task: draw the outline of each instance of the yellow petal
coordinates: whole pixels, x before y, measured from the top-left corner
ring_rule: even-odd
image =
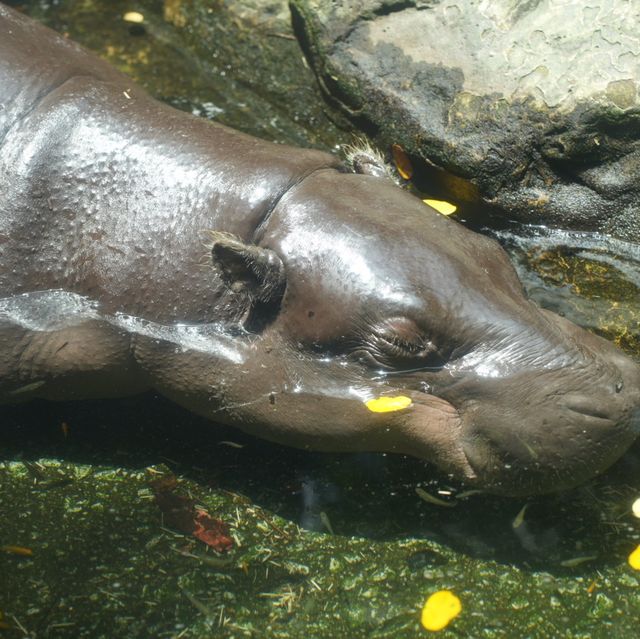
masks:
[[[640,570],[640,545],[628,556],[628,562],[631,567],[636,570]]]
[[[451,592],[446,590],[441,590],[428,597],[423,607],[421,617],[421,622],[424,628],[431,631],[439,631],[446,627],[461,611],[462,607],[459,598]]]
[[[123,16],[123,21],[132,23],[139,24],[144,23],[144,17],[141,13],[134,11],[128,11]]]
[[[457,207],[449,202],[440,200],[430,199],[423,199],[424,203],[430,206],[443,215],[447,216],[453,214],[457,209]]]
[[[390,412],[402,410],[410,406],[412,402],[411,398],[404,396],[384,396],[378,398],[369,400],[365,402],[366,407],[371,411],[380,413],[385,412]]]

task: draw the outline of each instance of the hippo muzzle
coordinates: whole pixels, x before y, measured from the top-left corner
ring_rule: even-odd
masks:
[[[484,362],[476,374],[454,375],[457,380],[441,394],[458,406],[462,424],[461,446],[474,476],[469,480],[488,487],[493,491],[512,494],[551,491],[558,488],[577,485],[608,468],[640,434],[640,378],[637,366],[608,343],[593,335],[587,335],[565,320],[548,313],[547,317],[575,348],[562,356],[534,369],[517,370],[503,377],[491,378]]]

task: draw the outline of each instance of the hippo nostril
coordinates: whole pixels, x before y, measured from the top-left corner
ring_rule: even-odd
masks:
[[[561,403],[563,407],[583,417],[588,417],[613,423],[615,422],[610,413],[598,404],[594,403],[592,398],[566,395]]]

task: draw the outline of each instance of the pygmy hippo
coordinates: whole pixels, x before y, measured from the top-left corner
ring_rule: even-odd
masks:
[[[493,492],[524,494],[568,488],[609,467],[635,439],[639,430],[640,376],[638,366],[608,342],[529,302],[504,251],[493,241],[447,219],[384,177],[349,172],[331,155],[269,143],[183,113],[155,101],[128,79],[77,45],[0,4],[0,402],[128,395],[154,389],[199,414],[270,440],[322,451],[392,451],[427,459],[455,478]]]

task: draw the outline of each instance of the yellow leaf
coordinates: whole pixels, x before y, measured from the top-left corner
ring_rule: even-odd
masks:
[[[366,407],[371,411],[380,413],[385,412],[390,412],[402,410],[409,407],[412,403],[411,397],[403,396],[393,396],[395,397],[387,396],[369,400],[365,402]]]
[[[398,172],[401,177],[406,180],[411,179],[413,172],[413,168],[410,160],[403,148],[398,144],[392,144],[391,146],[392,156]]]
[[[423,202],[433,208],[437,211],[443,215],[447,216],[452,214],[457,210],[456,206],[446,201],[431,199],[423,199]]]
[[[431,631],[438,631],[444,628],[461,612],[462,608],[461,603],[458,597],[450,591],[446,590],[442,590],[432,594],[426,601],[422,610],[421,618],[421,622],[424,628]]]

